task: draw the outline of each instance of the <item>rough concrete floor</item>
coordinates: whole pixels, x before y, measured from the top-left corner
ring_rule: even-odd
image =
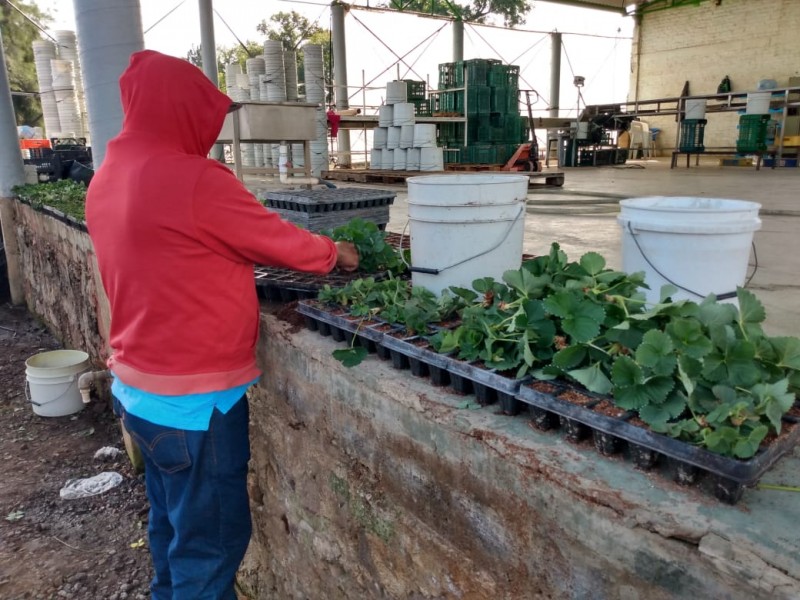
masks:
[[[698,167],[670,169],[669,158],[629,161],[625,166],[565,169],[565,183],[563,189],[538,187],[529,191],[523,252],[534,254],[546,253],[553,241],[557,241],[570,258],[576,260],[586,251],[596,251],[605,256],[611,268],[620,268],[622,231],[617,221],[619,198],[656,195],[729,198],[755,201],[761,204],[762,228],[755,233],[758,267],[748,286],[762,300],[767,312],[766,330],[773,335],[800,335],[800,181],[800,169],[781,168],[756,170],[752,167],[719,167],[717,160],[707,159]],[[351,186],[391,189],[397,192],[388,230],[402,232],[408,222],[406,186],[379,184],[364,185],[336,182],[337,187]],[[755,265],[751,255],[750,273]]]

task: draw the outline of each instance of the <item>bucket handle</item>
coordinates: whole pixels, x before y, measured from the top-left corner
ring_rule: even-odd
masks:
[[[55,398],[51,399],[46,402],[37,402],[33,400],[30,391],[30,382],[26,379],[24,388],[25,394],[26,399],[34,406],[41,407],[45,405],[50,403],[55,402],[63,398],[70,390],[73,384],[81,373],[70,376],[69,385],[60,395]]]
[[[484,251],[445,267],[439,268],[418,267],[412,266],[406,262],[404,258],[402,259],[411,272],[426,274],[437,275],[441,272],[460,265],[485,255],[493,251],[505,242],[516,223],[525,210],[525,203],[521,202],[518,214],[511,221],[507,229],[500,239],[495,245]],[[401,250],[402,257],[402,245],[406,230],[410,221],[408,219],[401,235],[399,246]]]
[[[669,283],[682,290],[699,298],[703,298],[703,295],[677,283],[661,272],[651,261],[645,253],[638,241],[636,232],[634,232],[631,221],[627,221],[627,226],[633,240],[640,254],[651,268],[661,277]],[[754,264],[753,271],[746,280],[743,287],[747,287],[755,275],[758,269],[758,260],[755,243],[751,241],[751,247],[754,258]],[[722,300],[734,298],[738,295],[735,291],[719,294],[715,294],[716,300]]]

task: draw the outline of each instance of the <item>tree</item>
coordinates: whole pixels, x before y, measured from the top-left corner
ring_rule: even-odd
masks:
[[[277,13],[268,20],[263,20],[256,26],[256,30],[270,40],[281,41],[284,50],[297,52],[298,81],[304,82],[304,68],[302,46],[307,43],[321,45],[323,49],[323,60],[326,65],[330,65],[330,31],[320,27],[295,11]],[[218,76],[221,89],[225,89],[225,65],[239,61],[244,71],[246,58],[263,55],[263,48],[261,43],[248,40],[245,44],[247,50],[240,45],[217,48]],[[192,47],[185,58],[202,69],[202,52],[200,46]],[[329,66],[325,71],[326,88],[331,89],[331,75]]]
[[[246,60],[259,55],[263,53],[263,48],[261,43],[248,40],[244,43],[244,47],[239,44],[230,47],[218,46],[216,51],[218,79],[219,88],[223,90],[227,89],[227,83],[225,79],[225,69],[226,65],[236,62],[242,66],[243,72],[245,72]],[[203,68],[202,57],[202,45],[192,46],[188,52],[186,58],[189,62],[202,69]]]
[[[39,92],[32,45],[34,40],[40,39],[40,32],[37,27],[7,3],[3,2],[0,5],[0,30],[2,34],[5,58],[11,92],[34,93]],[[41,104],[37,95],[12,95],[13,103],[17,124],[39,126],[43,124]],[[37,6],[23,2],[15,2],[15,6],[31,18],[44,25],[51,21],[49,14],[41,11]]]
[[[382,7],[402,11],[418,12],[451,17],[465,22],[484,23],[490,15],[502,16],[505,27],[513,27],[525,23],[525,14],[532,9],[532,2],[528,0],[472,0],[471,4],[461,5],[449,0],[391,0]]]
[[[316,35],[323,33],[323,29],[295,11],[289,13],[283,12],[277,13],[270,17],[270,21],[275,25],[269,25],[265,19],[256,26],[256,30],[265,35],[267,39],[282,42],[284,50],[297,51],[305,42],[309,41]]]

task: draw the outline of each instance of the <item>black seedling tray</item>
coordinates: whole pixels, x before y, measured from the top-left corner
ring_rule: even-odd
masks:
[[[514,379],[493,370],[432,351],[424,337],[406,334],[403,327],[384,323],[364,325],[359,317],[332,314],[331,308],[316,301],[300,301],[296,310],[306,316],[307,326],[323,335],[330,335],[336,340],[351,343],[353,334],[359,337],[357,341],[385,360],[391,360],[394,368],[409,369],[415,377],[429,377],[433,386],[449,386],[459,394],[474,394],[479,403],[485,405],[499,402],[504,414],[517,415],[527,407],[533,425],[540,430],[560,430],[569,441],[577,443],[590,439],[599,454],[620,456],[631,460],[639,469],[654,471],[683,485],[690,485],[712,494],[724,503],[735,504],[740,499],[746,487],[754,485],[777,460],[792,449],[800,439],[800,419],[791,415],[783,416],[787,432],[746,461],[720,455],[679,440],[653,432],[630,422],[635,413],[628,411],[615,418],[593,409],[603,402],[611,402],[610,398],[595,395],[575,386],[553,381],[544,382],[554,391],[544,392],[532,388],[532,378]],[[568,391],[577,392],[587,400],[585,406],[556,397]]]
[[[335,188],[337,189],[296,190],[268,192],[262,197],[268,208],[309,213],[323,213],[346,210],[347,211],[391,206],[396,196],[396,191],[362,188]]]
[[[334,288],[343,287],[354,280],[368,276],[380,281],[389,275],[385,272],[366,274],[362,272],[351,273],[339,271],[334,271],[326,275],[309,274],[282,268],[263,266],[256,266],[254,270],[255,283],[260,297],[273,302],[291,302],[296,300],[315,299],[322,288],[327,284]],[[410,244],[409,237],[395,233],[389,232],[385,234],[386,243],[398,248],[409,248]]]
[[[529,405],[534,425],[543,430],[560,428],[570,441],[577,442],[592,436],[596,448],[602,455],[625,454],[641,469],[648,470],[658,467],[682,485],[698,485],[726,503],[734,504],[740,499],[745,487],[752,486],[779,458],[792,449],[800,438],[800,428],[797,418],[788,415],[784,417],[784,425],[791,428],[788,433],[761,450],[752,459],[742,460],[720,455],[630,423],[633,413],[627,412],[618,418],[595,412],[592,408],[607,398],[596,396],[594,400],[583,406],[534,389],[528,385],[523,385],[516,398]],[[548,382],[559,394],[574,388]],[[581,390],[580,394],[590,398],[594,396]]]

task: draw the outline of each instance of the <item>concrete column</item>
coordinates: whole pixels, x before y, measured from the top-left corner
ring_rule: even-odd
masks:
[[[453,41],[453,62],[463,61],[464,37],[464,23],[460,18],[453,21],[452,43]]]
[[[562,35],[560,32],[551,32],[551,61],[550,94],[550,106],[549,117],[558,117],[560,98],[561,57]]]
[[[15,214],[11,189],[25,182],[23,162],[17,136],[15,115],[11,95],[2,39],[0,33],[0,221],[5,249],[8,277],[12,304],[21,304],[25,302],[19,263],[19,252],[15,228]]]
[[[346,48],[344,16],[345,16],[345,5],[339,2],[333,2],[331,6],[332,26],[332,36],[334,71],[334,96],[336,109],[340,110],[349,108],[348,94]],[[351,154],[349,130],[340,127],[338,134],[338,161],[341,166],[348,168],[351,164]]]
[[[102,163],[108,141],[117,135],[121,129],[123,114],[120,99],[119,78],[128,65],[131,54],[144,49],[144,43],[139,0],[73,0],[80,59],[82,65],[94,167],[96,170]]]

